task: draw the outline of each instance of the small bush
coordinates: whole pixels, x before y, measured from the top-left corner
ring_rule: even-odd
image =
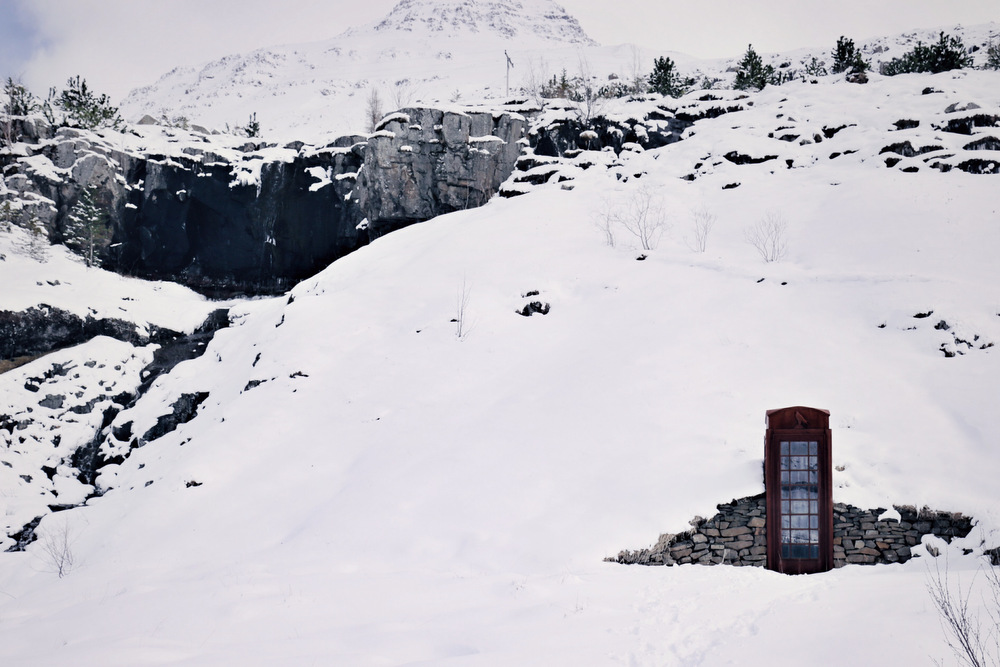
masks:
[[[960,38],[947,35],[942,31],[938,42],[929,46],[920,42],[909,52],[883,65],[882,74],[889,76],[907,73],[937,73],[970,67],[972,63],[972,58],[967,52]]]
[[[804,72],[807,77],[813,77],[826,76],[828,72],[823,62],[818,61],[816,57],[812,57],[810,62],[805,65]]]

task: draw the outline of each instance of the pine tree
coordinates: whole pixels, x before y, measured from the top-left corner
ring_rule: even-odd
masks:
[[[78,75],[67,80],[67,88],[62,91],[55,100],[56,106],[65,112],[70,123],[85,129],[95,129],[101,127],[110,127],[114,129],[119,129],[123,122],[118,113],[118,108],[111,105],[110,100],[106,94],[96,96],[88,87],[86,81]]]
[[[261,131],[260,125],[256,118],[256,114],[255,112],[251,114],[247,125],[242,128],[248,138],[255,138],[260,137]]]
[[[1000,44],[991,41],[987,47],[987,59],[985,65],[986,69],[1000,70]]]
[[[107,211],[97,203],[97,187],[89,186],[81,193],[80,197],[68,214],[64,234],[65,244],[76,253],[84,257],[88,267],[93,266],[97,252],[111,240],[111,231],[109,227]]]
[[[836,47],[832,54],[833,63],[832,68],[832,73],[835,74],[846,72],[849,74],[861,73],[870,69],[870,64],[863,59],[860,50],[856,49],[854,41],[843,36],[838,39]]]
[[[3,108],[4,113],[11,116],[26,116],[36,111],[40,108],[37,100],[33,94],[22,84],[14,81],[12,77],[8,77],[4,89],[4,93],[7,98]]]
[[[775,72],[772,65],[764,65],[760,56],[754,50],[750,44],[743,58],[737,66],[737,71],[734,84],[734,88],[741,90],[747,90],[752,88],[758,90],[763,89],[767,84],[775,82]]]
[[[651,90],[662,95],[676,98],[685,94],[693,83],[692,79],[682,79],[672,59],[668,57],[657,57],[654,62],[653,72],[649,76],[649,86]]]
[[[942,30],[937,43],[927,46],[920,42],[909,52],[898,58],[895,58],[883,66],[882,73],[889,76],[906,73],[915,73],[922,72],[935,73],[971,67],[972,63],[972,58],[967,52],[960,38],[946,35]]]

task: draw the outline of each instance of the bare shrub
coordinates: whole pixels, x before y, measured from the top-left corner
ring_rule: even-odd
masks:
[[[662,236],[670,227],[669,219],[666,213],[663,199],[654,187],[646,183],[642,183],[620,200],[605,200],[593,215],[593,223],[601,232],[607,245],[615,248],[617,241],[617,231],[620,227],[637,238],[643,250],[651,250],[656,248]]]
[[[72,547],[72,542],[68,522],[63,522],[61,526],[47,533],[42,541],[42,550],[47,563],[60,579],[70,572],[75,564],[75,557]]]
[[[927,589],[937,610],[946,642],[959,664],[971,667],[1000,667],[1000,575],[995,568],[986,565],[985,572],[990,596],[985,601],[989,618],[984,629],[983,618],[974,610],[969,607],[975,576],[967,587],[963,587],[960,578],[956,577],[953,584],[946,565],[942,574],[939,559],[935,559],[935,570],[932,575],[928,570]]]
[[[588,125],[590,121],[602,113],[607,100],[602,97],[598,86],[592,73],[588,60],[582,54],[579,59],[579,72],[577,78],[579,82],[573,100],[578,118],[584,125]]]
[[[409,78],[404,78],[395,82],[392,91],[392,100],[396,110],[406,107],[411,104],[416,92],[416,88]]]
[[[456,324],[456,337],[460,340],[464,340],[472,329],[472,325],[469,321],[468,317],[469,313],[468,307],[471,296],[471,287],[464,277],[461,287],[457,292],[456,299],[456,314],[452,321]]]
[[[593,214],[593,222],[603,235],[605,242],[609,247],[614,248],[616,244],[616,227],[618,223],[618,212],[616,206],[611,202],[606,200]]]
[[[544,103],[544,93],[546,85],[550,77],[548,65],[544,59],[539,57],[538,59],[529,59],[523,85],[524,92],[531,97],[536,104],[540,106]]]
[[[655,188],[647,183],[642,183],[629,196],[622,207],[618,211],[618,220],[627,231],[638,239],[643,250],[651,250],[656,248],[662,235],[669,229],[669,221],[662,198]]]
[[[384,116],[382,99],[377,88],[373,86],[369,92],[366,105],[365,117],[367,130],[369,133],[373,133],[379,122]]]
[[[706,251],[708,238],[718,218],[706,208],[692,210],[691,236],[685,239],[687,245],[692,251],[702,253]]]
[[[756,249],[766,263],[775,262],[783,258],[787,252],[787,224],[782,214],[774,209],[765,213],[763,217],[754,224],[744,229],[744,237],[747,242]]]

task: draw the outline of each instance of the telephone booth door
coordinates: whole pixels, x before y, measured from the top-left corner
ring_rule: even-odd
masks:
[[[765,480],[767,523],[767,568],[789,574],[815,573],[830,570],[833,564],[833,520],[831,436],[828,411],[800,406],[768,411],[765,444]]]

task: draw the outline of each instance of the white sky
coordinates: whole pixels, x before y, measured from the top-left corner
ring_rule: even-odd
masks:
[[[39,96],[53,85],[61,87],[69,77],[80,73],[94,89],[119,100],[133,88],[153,82],[176,65],[192,66],[227,55],[270,45],[315,41],[335,36],[347,28],[376,21],[388,13],[398,0],[284,0],[280,3],[263,0],[0,0],[0,77],[18,76]],[[739,56],[750,42],[761,53],[810,46],[832,46],[841,34],[858,39],[919,28],[1000,21],[999,0],[962,0],[950,3],[939,0],[844,0],[834,3],[811,0],[775,0],[753,3],[742,0],[704,0],[700,2],[661,0],[559,0],[593,38],[604,44],[631,43],[703,57]]]

